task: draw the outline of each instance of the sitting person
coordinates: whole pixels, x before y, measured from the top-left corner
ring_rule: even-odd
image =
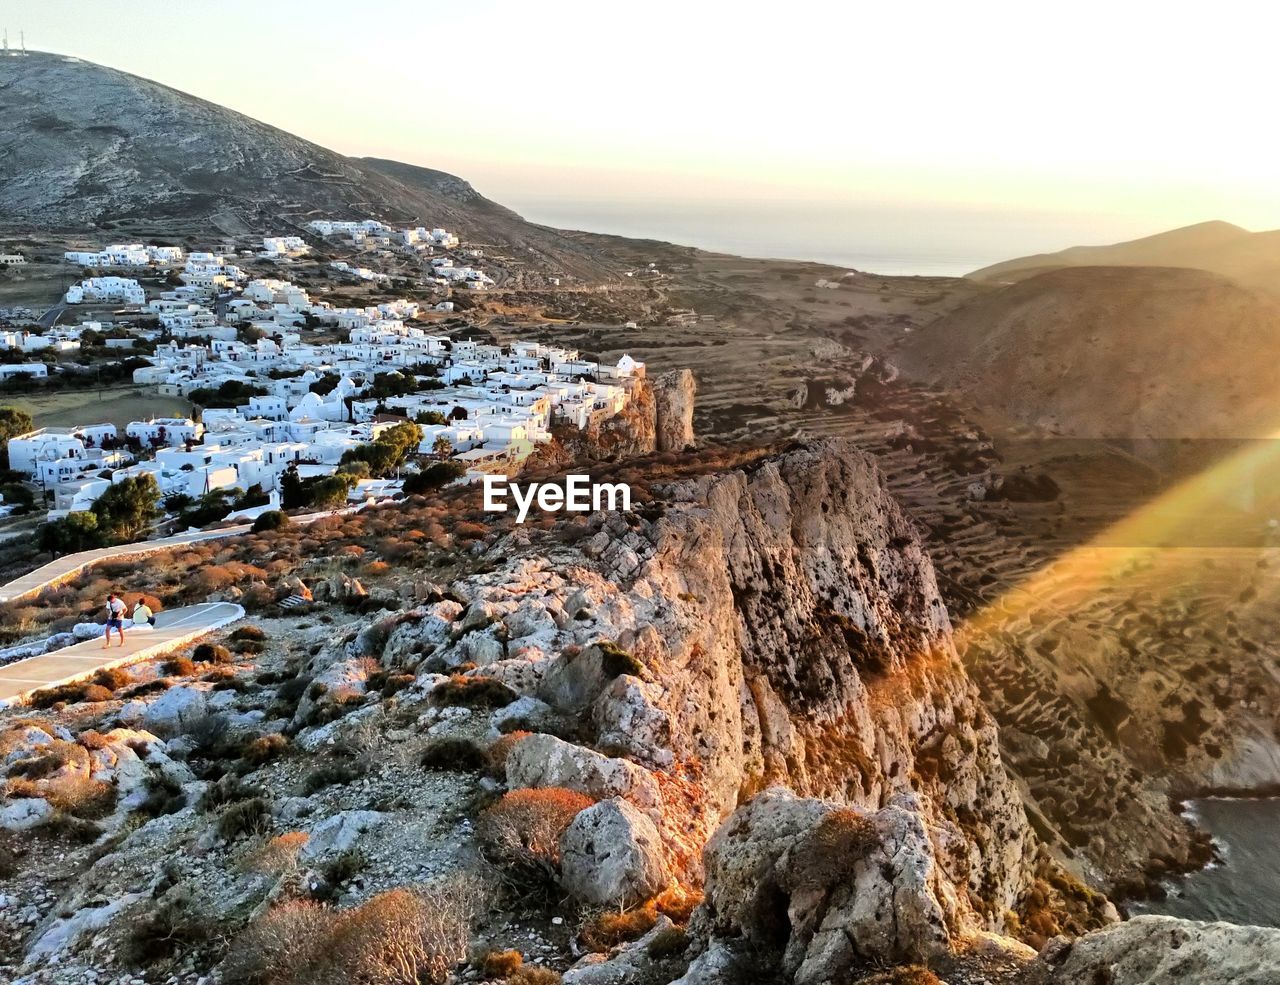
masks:
[[[152,609],[148,606],[144,600],[139,600],[135,606],[132,615],[132,620],[135,626],[144,624],[154,627],[156,623],[156,618]]]

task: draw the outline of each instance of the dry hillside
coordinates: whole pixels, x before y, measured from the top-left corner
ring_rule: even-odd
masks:
[[[981,269],[969,275],[971,279],[992,283],[1016,282],[1052,269],[1086,266],[1159,266],[1197,268],[1224,275],[1245,285],[1273,291],[1280,285],[1280,231],[1252,232],[1225,222],[1210,221],[1126,242],[1099,246],[1078,246],[1050,254],[1039,254],[1006,261]]]
[[[907,372],[957,392],[984,412],[1052,433],[1085,437],[1241,437],[1273,433],[1280,414],[1280,302],[1208,272],[1162,268],[1090,268],[1054,270],[976,298],[911,337],[895,357]]]

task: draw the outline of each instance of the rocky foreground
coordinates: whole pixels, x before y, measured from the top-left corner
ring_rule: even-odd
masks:
[[[380,590],[382,611],[359,616],[366,602],[238,628],[223,641],[84,689],[36,698],[39,706],[0,716],[0,753],[9,775],[0,846],[0,978],[25,982],[394,982],[472,980],[599,985],[727,983],[1207,983],[1280,981],[1280,931],[1147,918],[1122,923],[1106,899],[1082,886],[1029,826],[1017,784],[1000,759],[997,728],[959,662],[931,563],[870,460],[845,441],[800,444],[742,467],[663,482],[634,514],[594,515],[582,526],[508,530],[486,546],[483,563],[442,586],[392,575]]]

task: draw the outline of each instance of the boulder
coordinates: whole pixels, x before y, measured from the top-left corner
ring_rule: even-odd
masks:
[[[653,963],[649,953],[651,946],[675,926],[667,916],[661,916],[652,928],[638,940],[624,944],[607,957],[597,954],[588,954],[563,975],[563,985],[640,985],[655,981]]]
[[[586,711],[610,683],[618,672],[611,673],[605,658],[605,648],[598,644],[593,644],[575,653],[562,653],[553,659],[543,675],[539,688],[538,696],[557,709],[572,713]]]
[[[167,736],[179,734],[188,726],[204,716],[207,710],[207,698],[204,691],[186,686],[175,686],[165,691],[147,706],[141,717],[142,726],[149,732]]]
[[[783,970],[796,985],[818,985],[841,977],[860,963],[925,963],[948,950],[950,941],[941,904],[933,893],[934,867],[931,846],[920,816],[896,806],[869,813],[819,800],[800,798],[781,788],[769,789],[735,812],[714,835],[706,849],[707,905],[719,937],[741,936],[764,947],[785,938]]]
[[[627,760],[608,757],[594,751],[545,734],[537,734],[524,739],[511,751],[506,766],[509,786],[513,789],[525,787],[564,787],[598,798],[622,797],[645,809],[658,809],[661,804],[661,794],[656,780],[647,770]]]
[[[385,821],[387,815],[378,811],[348,810],[331,816],[322,821],[310,831],[308,840],[300,852],[301,857],[310,861],[338,855],[354,847],[359,839],[379,826]]]
[[[506,733],[519,730],[534,732],[547,730],[556,720],[555,713],[548,704],[534,697],[526,695],[493,713],[491,723],[498,733]]]
[[[1219,923],[1203,923],[1162,916],[1141,916],[1092,932],[1072,942],[1057,937],[1046,946],[1026,977],[1028,985],[1072,985],[1089,982],[1105,982],[1110,985],[1271,985],[1280,981],[1280,929]]]
[[[624,907],[655,896],[669,885],[671,877],[658,831],[650,819],[621,797],[600,802],[580,812],[566,830],[560,841],[561,859],[561,886],[579,899],[599,905]]]
[[[47,801],[42,798],[21,798],[10,801],[0,809],[0,829],[15,832],[26,831],[46,823],[52,817],[53,809]]]

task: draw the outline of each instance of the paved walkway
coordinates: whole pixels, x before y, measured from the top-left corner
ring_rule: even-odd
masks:
[[[92,550],[66,555],[36,569],[0,587],[0,604],[36,594],[48,586],[67,580],[87,568],[102,561],[115,558],[140,556],[168,548],[182,546],[207,540],[239,535],[249,532],[253,524],[241,524],[212,530],[188,533],[152,540]],[[352,506],[291,517],[292,524],[306,524],[329,517],[359,512],[367,505],[363,503]]]
[[[33,657],[0,667],[0,707],[34,690],[87,677],[102,668],[134,662],[181,646],[213,630],[243,617],[244,609],[234,603],[214,602],[159,612],[155,628],[126,629],[124,646],[118,645],[118,636],[113,632],[111,648],[104,648],[102,637],[97,637],[54,652]]]
[[[137,556],[172,547],[181,546],[206,540],[242,534],[252,529],[250,523],[216,530],[177,535],[160,539],[91,550],[63,556],[0,587],[0,602],[6,602],[37,593],[47,586],[63,581],[96,563],[113,558]]]

